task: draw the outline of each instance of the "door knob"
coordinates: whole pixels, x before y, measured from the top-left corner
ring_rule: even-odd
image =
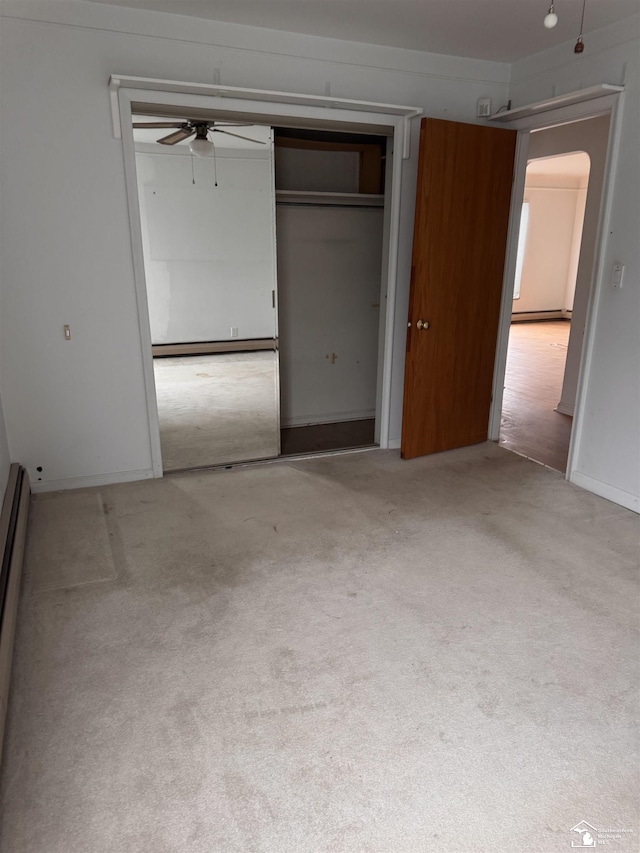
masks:
[[[421,319],[419,319],[416,324],[418,330],[428,330],[430,325],[428,321],[424,321]]]

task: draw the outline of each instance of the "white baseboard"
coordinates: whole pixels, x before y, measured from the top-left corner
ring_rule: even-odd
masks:
[[[574,471],[569,478],[570,482],[595,494],[632,511],[640,514],[640,497],[630,493],[578,471]]]
[[[390,439],[388,440],[387,449],[400,449],[401,445],[401,439],[399,438],[397,439]]]
[[[573,417],[574,415],[574,404],[570,404],[560,401],[557,406],[555,410],[560,413]]]
[[[338,423],[356,420],[371,419],[375,418],[375,409],[369,410],[325,413],[317,415],[304,415],[281,419],[281,428],[305,426],[310,426],[320,424]]]
[[[103,486],[121,483],[150,479],[154,477],[153,469],[139,469],[100,475],[95,475],[47,481],[40,481],[36,480],[31,482],[31,492],[36,493]]]

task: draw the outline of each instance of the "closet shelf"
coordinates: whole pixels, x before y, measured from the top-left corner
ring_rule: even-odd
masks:
[[[357,193],[281,190],[276,190],[276,202],[280,203],[343,206],[374,207],[384,207],[384,195]]]

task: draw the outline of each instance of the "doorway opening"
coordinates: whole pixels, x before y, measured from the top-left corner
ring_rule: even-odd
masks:
[[[591,164],[591,159],[585,150],[528,160],[521,216],[499,443],[507,448],[561,472],[566,473],[576,387],[578,376],[567,360]]]
[[[589,356],[584,352],[587,326],[590,330],[595,280],[601,273],[601,241],[606,213],[605,194],[612,111],[599,114],[551,124],[524,132],[522,179],[519,239],[512,256],[514,290],[505,288],[502,328],[496,363],[497,377],[505,369],[491,417],[490,435],[505,447],[572,477],[576,448],[580,437],[581,389],[586,381]]]
[[[168,116],[132,115],[138,198],[162,468],[171,471],[218,466],[278,457],[375,446],[379,435],[381,360],[386,318],[382,310],[383,248],[387,227],[384,205],[386,136],[280,128],[244,122],[219,121],[210,117],[174,118]]]

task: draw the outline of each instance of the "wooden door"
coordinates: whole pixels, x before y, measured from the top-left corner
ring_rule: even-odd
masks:
[[[406,353],[401,454],[405,459],[481,442],[487,439],[510,204],[516,137],[516,131],[423,118],[421,131]]]

